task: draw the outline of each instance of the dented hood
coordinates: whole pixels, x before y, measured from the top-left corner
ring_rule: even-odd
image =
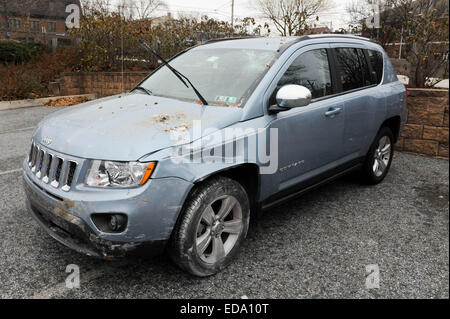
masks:
[[[137,93],[129,93],[93,101],[56,112],[45,118],[39,125],[33,139],[40,144],[44,140],[48,143],[47,147],[56,151],[81,158],[123,161],[135,161],[146,155],[162,149],[175,145],[173,131],[188,133],[192,142],[193,121],[201,120],[202,137],[206,129],[208,134],[231,125],[239,121],[242,115],[242,109],[213,106],[204,106],[155,96],[151,96]]]

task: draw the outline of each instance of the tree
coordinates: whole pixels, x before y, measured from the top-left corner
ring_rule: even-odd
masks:
[[[386,0],[380,3],[380,24],[379,28],[367,25],[363,22],[373,14],[367,9],[372,0],[360,0],[349,7],[348,11],[352,14],[355,23],[360,25],[359,27],[363,34],[375,40],[386,49],[390,48],[393,43],[399,43],[402,37],[405,46],[404,55],[409,65],[408,71],[410,79],[410,85],[421,88],[436,83],[430,83],[430,79],[436,76],[446,63],[442,54],[448,49],[449,5],[448,0]]]
[[[135,0],[133,5],[133,9],[134,15],[137,19],[147,19],[152,15],[155,10],[165,7],[167,8],[167,5],[161,0]]]
[[[372,11],[374,0],[355,0],[347,6],[347,10],[351,17],[352,23],[351,27],[352,27],[354,33],[360,32],[364,35],[377,40],[378,43],[384,47],[386,47],[392,43],[400,40],[402,26],[405,28],[408,14],[412,9],[412,4],[413,0],[379,0],[376,4],[378,7],[378,12]],[[373,24],[368,26],[365,22],[372,20],[377,12],[380,25],[379,29]]]
[[[283,36],[301,35],[308,29],[310,25],[314,20],[318,20],[317,14],[322,10],[326,8],[327,0],[256,0],[256,6],[263,18],[267,19],[272,23],[273,23],[278,32]]]
[[[82,8],[84,14],[90,14],[94,12],[98,12],[105,15],[111,13],[112,9],[112,7],[111,0],[80,0]]]
[[[79,52],[81,56],[81,62],[80,69],[90,71],[97,71],[116,70],[124,64],[124,69],[142,69],[158,67],[158,61],[141,48],[138,41],[143,40],[147,42],[165,58],[169,58],[181,51],[191,46],[206,40],[231,36],[261,35],[262,28],[268,29],[268,25],[258,25],[253,18],[246,18],[232,27],[230,23],[209,18],[205,15],[199,19],[190,18],[170,19],[163,24],[154,24],[150,19],[138,20],[129,19],[115,11],[107,14],[94,10],[84,14],[81,19],[80,28],[71,30],[73,36],[79,39]]]
[[[430,79],[434,78],[443,65],[447,63],[448,69],[448,61],[445,61],[442,53],[448,50],[449,28],[449,2],[446,0],[439,1],[427,0],[417,0],[406,22],[408,32],[406,37],[407,41],[407,60],[412,66],[411,76],[416,87],[425,87],[426,85],[433,86],[435,83]]]

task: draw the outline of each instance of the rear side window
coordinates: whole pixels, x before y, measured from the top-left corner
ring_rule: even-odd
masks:
[[[327,51],[326,49],[319,49],[317,50],[312,50],[302,54],[294,61],[283,76],[278,83],[278,87],[290,84],[294,84],[301,85],[307,88],[311,91],[313,100],[322,97],[333,94],[330,69]]]
[[[342,84],[342,88],[344,92],[368,86],[372,84],[369,68],[366,60],[364,54],[363,50],[354,48],[336,48],[335,50],[338,67],[340,78]]]
[[[373,84],[377,84],[381,83],[383,75],[383,71],[384,67],[383,62],[383,56],[381,52],[373,50],[367,50],[371,66],[374,73],[374,77]]]

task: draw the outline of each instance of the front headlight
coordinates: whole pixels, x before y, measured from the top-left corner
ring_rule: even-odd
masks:
[[[149,163],[129,162],[121,162],[105,161],[93,160],[85,181],[86,185],[94,187],[133,187],[145,184],[150,177],[155,167],[156,163],[154,162]]]

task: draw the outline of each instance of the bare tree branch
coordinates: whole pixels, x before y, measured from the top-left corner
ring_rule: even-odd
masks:
[[[327,0],[256,0],[255,6],[260,12],[263,18],[270,20],[275,26],[278,32],[283,36],[299,35],[303,33],[313,21],[315,16],[322,10],[326,8],[328,3]]]

